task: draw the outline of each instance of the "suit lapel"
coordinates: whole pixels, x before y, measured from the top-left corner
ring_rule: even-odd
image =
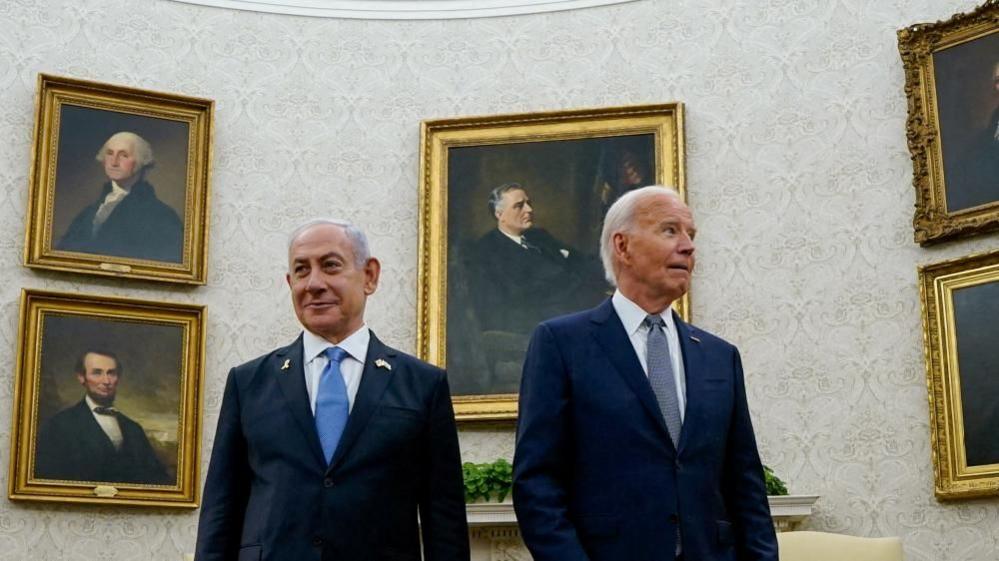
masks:
[[[683,450],[691,437],[690,435],[697,425],[706,404],[702,400],[703,396],[702,387],[704,361],[702,344],[699,339],[691,335],[691,330],[689,325],[682,321],[674,310],[673,317],[677,331],[684,368],[684,373],[686,389],[686,404],[684,418],[679,441],[678,452]]]
[[[591,314],[591,321],[595,324],[593,333],[617,372],[638,397],[644,408],[668,440],[668,431],[657,401],[648,380],[635,353],[634,348],[620,320],[613,307],[611,300],[607,299]]]
[[[302,335],[300,335],[294,343],[276,352],[272,361],[271,368],[293,417],[304,433],[311,449],[316,458],[325,465],[325,461],[318,436],[305,382]]]
[[[356,442],[379,403],[392,377],[391,365],[398,365],[393,359],[397,353],[380,342],[372,331],[364,364],[361,379],[351,412],[346,426],[330,463],[329,470],[335,469],[343,460],[352,445]],[[389,367],[382,367],[375,363],[380,360],[384,361]]]

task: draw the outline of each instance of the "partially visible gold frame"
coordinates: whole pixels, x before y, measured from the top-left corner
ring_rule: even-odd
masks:
[[[935,495],[942,500],[968,498],[999,494],[999,464],[968,466],[961,392],[961,373],[957,350],[958,341],[955,322],[953,292],[958,289],[999,282],[999,250],[924,266],[919,268],[919,279],[923,310],[924,349],[929,397],[932,453],[935,476]]]
[[[30,290],[22,290],[16,382],[14,387],[8,496],[13,500],[193,508],[198,506],[199,475],[205,339],[205,310],[204,306]],[[46,317],[70,316],[178,327],[182,329],[182,371],[178,373],[179,388],[177,481],[172,485],[52,480],[34,477],[35,447],[38,435],[38,406],[40,397],[42,338]]]
[[[41,74],[38,78],[38,88],[24,251],[24,264],[29,267],[111,276],[191,284],[206,284],[207,238],[209,218],[209,190],[214,102],[211,100]],[[123,257],[54,249],[53,220],[61,109],[65,105],[180,122],[188,124],[186,184],[182,259],[180,263]]]
[[[905,73],[905,92],[908,102],[907,139],[913,165],[913,183],[916,193],[916,209],[913,220],[915,241],[922,245],[999,229],[999,201],[949,213],[946,204],[946,189],[933,56],[935,52],[980,38],[999,31],[999,0],[989,0],[984,4],[970,13],[956,15],[946,21],[917,24],[897,31],[898,45]]]
[[[681,103],[662,104],[433,120],[424,121],[421,125],[420,198],[417,352],[420,358],[446,368],[446,349],[448,222],[448,150],[460,147],[613,137],[629,135],[652,134],[655,140],[656,183],[674,186],[686,199],[683,107]],[[507,421],[516,419],[518,412],[517,394],[454,396],[454,408],[458,421]],[[682,317],[689,318],[689,299],[686,295],[674,305]]]

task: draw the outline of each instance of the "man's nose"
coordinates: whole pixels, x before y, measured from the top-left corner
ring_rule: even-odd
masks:
[[[321,290],[325,287],[320,276],[321,272],[317,268],[313,268],[309,273],[306,282],[306,290],[312,292]]]
[[[684,231],[680,236],[677,251],[685,255],[692,255],[696,249],[693,238]]]

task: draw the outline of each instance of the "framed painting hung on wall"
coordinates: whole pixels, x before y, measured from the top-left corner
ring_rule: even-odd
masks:
[[[493,421],[515,419],[521,368],[531,330],[542,320],[595,306],[613,292],[599,259],[599,239],[604,213],[617,197],[634,188],[656,184],[673,186],[685,197],[683,118],[681,103],[655,105],[434,120],[422,123],[421,150],[418,333],[418,352],[422,359],[447,367],[458,420]],[[687,298],[676,304],[681,315],[687,317]]]
[[[20,337],[12,421],[9,497],[16,500],[186,507],[197,507],[197,499],[204,346],[204,308],[199,306],[26,290],[21,297]]]
[[[913,182],[916,192],[916,209],[914,217],[915,241],[924,244],[996,230],[999,226],[999,1],[991,0],[970,13],[957,15],[943,22],[914,25],[898,31],[898,41],[906,78],[905,90],[908,101],[907,137],[914,170]]]
[[[24,258],[26,266],[103,275],[195,284],[205,283],[213,103],[209,100],[40,74],[28,204]]]
[[[922,300],[926,366],[929,392],[931,431],[936,496],[941,499],[967,498],[999,494],[999,439],[995,438],[999,420],[999,350],[996,344],[995,321],[999,314],[999,251],[924,266],[919,270]]]

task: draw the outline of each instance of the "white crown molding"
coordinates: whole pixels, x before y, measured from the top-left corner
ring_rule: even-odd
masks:
[[[631,2],[636,0],[172,0],[178,2],[224,8],[283,14],[335,18],[362,19],[393,19],[410,20],[475,18],[559,11]]]

